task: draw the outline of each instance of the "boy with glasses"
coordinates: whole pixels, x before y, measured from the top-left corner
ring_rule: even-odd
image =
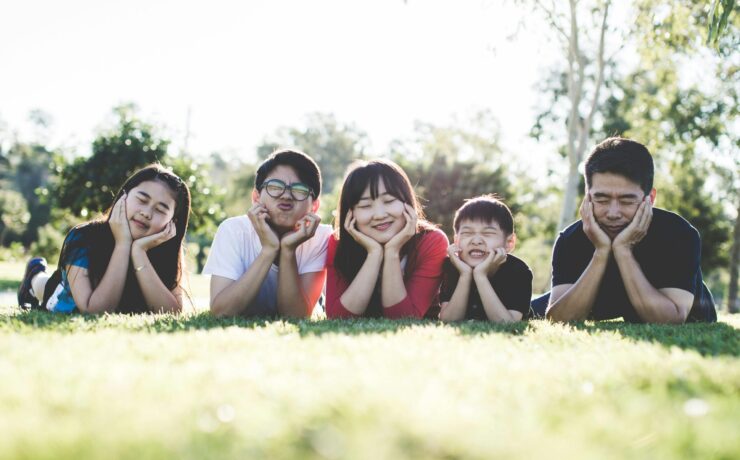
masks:
[[[213,314],[219,316],[274,316],[305,317],[310,315],[321,293],[325,279],[325,262],[328,239],[331,233],[331,227],[320,223],[318,214],[321,177],[317,164],[304,153],[291,150],[273,152],[258,168],[252,198],[253,204],[245,216],[231,217],[218,227],[203,273],[211,275],[210,294],[210,307]]]

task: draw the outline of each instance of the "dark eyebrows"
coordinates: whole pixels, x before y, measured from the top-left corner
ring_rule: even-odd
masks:
[[[139,190],[138,189],[137,194],[143,195],[146,199],[151,199],[151,196],[147,193],[141,190]],[[170,208],[166,203],[162,202],[157,202],[157,205],[164,207],[166,210],[170,210]]]

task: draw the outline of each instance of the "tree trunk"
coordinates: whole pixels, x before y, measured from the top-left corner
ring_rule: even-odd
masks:
[[[740,300],[738,297],[738,278],[740,267],[740,197],[738,197],[738,206],[733,235],[733,242],[730,254],[730,277],[729,282],[728,305],[729,312],[734,313],[740,313]]]
[[[564,195],[564,200],[558,224],[557,232],[561,231],[569,224],[574,221],[576,210],[576,203],[580,174],[578,170],[578,161],[574,163],[571,161]]]
[[[570,0],[570,31],[567,35],[563,29],[557,29],[568,37],[568,97],[571,105],[567,124],[568,130],[567,152],[570,166],[564,196],[564,200],[558,224],[557,231],[561,231],[568,224],[573,221],[576,212],[579,181],[579,175],[578,167],[582,160],[589,140],[590,131],[594,115],[597,108],[601,86],[603,85],[605,36],[610,5],[610,1],[606,1],[603,9],[598,48],[596,57],[597,67],[597,76],[588,113],[583,118],[579,109],[582,101],[585,81],[585,69],[586,63],[581,54],[579,42],[579,30],[577,18],[577,4],[576,0]]]

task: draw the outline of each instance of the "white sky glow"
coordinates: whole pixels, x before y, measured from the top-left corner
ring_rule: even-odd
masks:
[[[131,101],[139,106],[144,119],[166,125],[174,149],[182,148],[188,108],[191,112],[191,153],[231,152],[249,159],[262,138],[281,126],[299,126],[308,112],[333,112],[341,122],[354,123],[369,134],[374,152],[381,154],[390,140],[411,135],[415,119],[439,124],[449,122],[452,116],[489,108],[501,122],[503,144],[517,151],[543,148],[527,138],[536,110],[537,95],[534,87],[558,52],[531,28],[507,41],[523,14],[509,2],[384,0],[370,1],[264,1],[72,0],[25,0],[3,5],[0,32],[0,58],[4,68],[0,81],[0,120],[22,137],[29,134],[28,111],[39,108],[53,115],[53,143],[86,154],[93,138],[115,104]]]

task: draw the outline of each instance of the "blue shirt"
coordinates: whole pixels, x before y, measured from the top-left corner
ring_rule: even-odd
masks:
[[[64,244],[69,249],[64,259],[59,261],[59,267],[61,275],[61,281],[53,293],[47,301],[46,306],[48,310],[53,312],[70,313],[74,312],[77,308],[73,298],[69,282],[67,268],[69,266],[74,266],[86,269],[89,269],[89,247],[80,240],[82,237],[80,230],[72,229],[66,238]]]

